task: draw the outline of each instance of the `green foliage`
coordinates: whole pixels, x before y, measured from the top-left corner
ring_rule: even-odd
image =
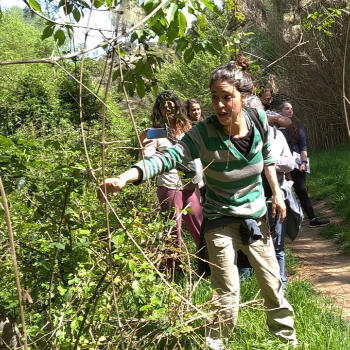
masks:
[[[164,61],[164,50],[153,50],[150,42],[158,38],[158,44],[164,43],[169,47],[178,42],[182,44],[177,46],[177,52],[184,52],[184,56],[187,63],[192,61],[196,53],[203,52],[209,52],[214,55],[219,55],[222,49],[221,43],[214,38],[206,40],[199,36],[186,33],[187,21],[183,11],[187,8],[189,12],[199,18],[201,23],[205,26],[206,21],[202,6],[215,15],[220,17],[220,12],[216,5],[210,0],[201,1],[193,0],[188,1],[168,2],[153,16],[149,18],[146,24],[137,28],[130,36],[130,41],[134,44],[132,50],[125,51],[121,48],[121,55],[126,58],[130,56],[131,60],[125,60],[121,71],[117,68],[113,75],[113,81],[117,80],[119,87],[119,92],[123,91],[123,84],[131,98],[136,92],[141,99],[149,92],[157,93],[158,74]],[[42,34],[42,39],[49,39],[53,37],[58,47],[66,44],[66,33],[71,37],[74,30],[71,23],[63,23],[59,25],[48,20]],[[161,1],[145,1],[138,5],[130,0],[124,9],[121,3],[120,20],[125,26],[130,12],[134,11],[147,15],[160,5]],[[84,1],[77,1],[67,0],[58,2],[56,11],[60,9],[67,15],[73,14],[74,20],[79,23],[84,9],[90,8],[89,4]],[[94,8],[99,8],[105,4],[110,11],[111,1],[93,1]],[[34,0],[30,5],[35,10],[41,12],[40,5]],[[134,59],[136,49],[138,59]]]
[[[350,216],[350,209],[348,204],[350,199],[350,170],[349,165],[350,161],[349,154],[350,148],[348,143],[347,144],[327,150],[317,151],[310,152],[311,164],[312,171],[308,178],[308,187],[313,200],[320,200],[327,198],[326,205],[334,211],[334,214],[343,219],[342,223],[335,225],[331,225],[322,229],[321,234],[327,237],[333,237],[340,245],[343,252],[350,254],[350,248],[348,243],[350,236],[350,229],[348,223]],[[328,166],[332,163],[332,167]]]
[[[314,151],[310,152],[311,166],[311,173],[308,177],[308,186],[313,199],[316,200],[327,198],[327,205],[334,210],[347,221],[350,217],[350,212],[347,204],[349,200],[350,188],[350,170],[349,165],[350,161],[349,154],[350,149],[348,144],[346,144],[327,150]],[[332,167],[328,166],[332,163]]]
[[[322,13],[316,11],[304,18],[302,23],[304,28],[309,31],[315,29],[320,32],[322,32],[328,36],[332,36],[331,30],[334,25],[339,17],[348,14],[348,6],[346,7],[337,9],[333,8],[329,8]]]
[[[187,64],[186,61],[173,57],[171,61],[165,63],[165,66],[161,76],[161,84],[164,89],[173,89],[184,101],[190,98],[197,98],[203,101],[205,114],[212,113],[210,97],[208,93],[208,78],[212,70],[220,64],[220,58],[214,57],[208,53],[199,53],[191,63]]]
[[[0,66],[0,112],[2,116],[0,120],[0,132],[6,135],[14,132],[19,128],[28,123],[36,126],[38,132],[48,133],[63,119],[68,119],[74,122],[79,122],[79,85],[73,77],[79,80],[80,60],[73,62],[67,62],[65,66],[68,71],[72,72],[72,77],[66,75],[63,71],[48,65],[37,64]],[[54,43],[52,39],[42,42],[41,37],[42,24],[36,19],[27,20],[24,13],[18,9],[14,8],[4,12],[0,28],[0,60],[35,58],[39,58],[51,55],[54,49]],[[90,121],[99,118],[102,106],[84,87],[82,93],[82,102],[84,106],[82,113],[84,121]],[[83,84],[92,90],[96,90],[96,76],[101,80],[101,72],[100,63],[94,62],[90,59],[86,59],[83,80]],[[23,40],[27,35],[29,39]]]
[[[87,349],[120,348],[122,340],[126,349],[202,349],[204,342],[204,319],[189,303],[193,303],[205,313],[209,311],[211,291],[209,280],[202,280],[197,286],[198,278],[194,272],[196,263],[192,256],[196,249],[189,235],[184,234],[184,248],[181,254],[162,238],[175,222],[160,215],[154,182],[138,186],[129,185],[110,202],[118,217],[109,212],[110,248],[106,226],[106,207],[97,201],[95,175],[100,182],[102,177],[101,144],[95,141],[101,139],[100,117],[102,104],[83,88],[82,97],[84,128],[89,156],[93,170],[89,169],[79,129],[76,124],[80,117],[79,86],[73,78],[80,79],[81,58],[77,57],[64,63],[71,76],[53,67],[36,65],[0,66],[0,110],[1,116],[0,169],[9,201],[22,287],[31,296],[24,302],[30,348]],[[251,38],[240,31],[244,18],[236,9],[236,2],[229,1],[221,14],[212,1],[170,2],[144,25],[131,33],[130,40],[121,50],[123,79],[131,101],[139,131],[148,124],[147,118],[152,104],[150,95],[156,92],[158,84],[175,91],[183,98],[198,97],[204,101],[207,115],[210,111],[207,90],[209,72],[220,63],[237,54]],[[60,27],[50,22],[25,18],[20,10],[4,11],[0,28],[0,60],[49,57],[57,44],[66,46],[72,27],[68,22]],[[349,327],[304,284],[292,283],[286,290],[296,309],[297,326],[303,349],[318,349],[323,340],[330,349],[337,349],[338,343],[349,344]],[[138,152],[134,128],[126,113],[127,107],[122,101],[121,92],[112,86],[107,101],[105,163],[106,176],[110,177],[127,169],[138,160]],[[278,349],[286,347],[268,335],[263,313],[243,306],[238,326],[230,341],[234,349]],[[2,276],[0,283],[0,304],[9,310],[18,310],[13,274],[4,219],[0,220]],[[84,59],[83,83],[102,98],[106,83],[104,68],[105,60]],[[86,1],[61,1],[55,3],[78,23],[88,5]],[[182,258],[183,275],[168,275],[163,264],[170,251]],[[253,279],[242,286],[242,303],[251,300],[259,290]],[[186,31],[185,6],[197,19],[192,28]],[[149,14],[160,1],[145,1],[140,6]],[[95,9],[112,6],[112,0],[94,0]],[[120,83],[121,71],[115,66],[113,81]],[[32,0],[30,4],[37,12],[42,11],[39,2]],[[249,306],[262,308],[257,301]],[[323,333],[328,339],[316,339]],[[204,4],[208,10],[203,11],[199,4]],[[5,215],[0,205],[0,215]],[[334,324],[337,331],[331,331]]]

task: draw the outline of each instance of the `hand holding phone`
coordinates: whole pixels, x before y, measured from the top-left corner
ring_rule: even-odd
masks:
[[[150,128],[152,129],[148,129],[146,134],[148,139],[153,139],[166,138],[168,136],[167,131],[166,129],[162,128]]]

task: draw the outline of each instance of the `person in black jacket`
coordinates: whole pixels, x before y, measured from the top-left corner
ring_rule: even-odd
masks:
[[[300,155],[300,161],[299,168],[295,168],[290,174],[294,183],[293,187],[302,207],[310,221],[310,227],[314,228],[327,225],[331,222],[328,220],[320,219],[316,217],[311,201],[308,195],[306,183],[306,174],[308,161],[307,154],[307,146],[305,130],[302,125],[293,118],[293,108],[291,103],[287,101],[283,101],[276,109],[282,116],[289,117],[292,121],[292,125],[287,128],[280,128],[286,139],[292,153],[294,152]]]

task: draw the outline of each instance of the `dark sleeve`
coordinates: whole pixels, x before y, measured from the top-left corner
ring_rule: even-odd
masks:
[[[307,147],[306,136],[305,130],[301,124],[298,125],[299,140],[298,144],[300,152],[303,151],[307,151]]]

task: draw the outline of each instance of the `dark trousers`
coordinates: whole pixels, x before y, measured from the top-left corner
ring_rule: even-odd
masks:
[[[182,218],[185,223],[197,246],[199,245],[200,230],[203,218],[202,213],[202,207],[198,196],[195,190],[180,190],[170,189],[164,186],[157,186],[157,194],[159,201],[161,204],[161,211],[164,212],[171,210],[174,206],[176,208],[170,217],[174,217],[176,220],[176,226],[171,233],[174,236],[176,236],[176,241],[175,246],[181,249],[182,242],[181,235]],[[167,267],[172,268],[173,264],[178,265],[180,261],[175,261],[170,257],[167,261]],[[180,215],[182,209],[188,206],[193,211],[184,215]]]
[[[295,169],[290,173],[294,183],[293,186],[295,192],[299,199],[301,206],[310,220],[314,219],[316,217],[314,211],[314,210],[307,192],[306,181],[306,172],[302,172],[297,169]]]

